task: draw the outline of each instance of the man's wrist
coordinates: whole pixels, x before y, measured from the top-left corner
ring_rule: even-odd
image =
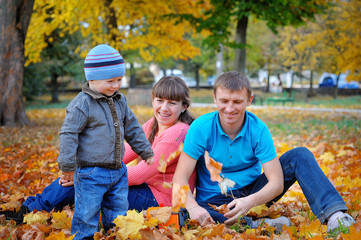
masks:
[[[186,207],[187,210],[191,210],[197,207],[199,207],[198,203],[197,205],[189,206],[191,207]]]

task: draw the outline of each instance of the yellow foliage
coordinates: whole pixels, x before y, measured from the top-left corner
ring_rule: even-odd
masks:
[[[249,210],[249,212],[252,212],[256,214],[257,215],[261,215],[262,211],[268,211],[269,208],[264,204],[260,205],[254,207]]]
[[[71,227],[72,219],[69,217],[67,215],[64,211],[60,212],[53,212],[52,215],[53,218],[52,221],[53,222],[52,227],[56,229],[69,229],[70,231]]]
[[[38,222],[39,223],[43,223],[47,221],[50,217],[50,214],[47,212],[37,212],[35,213],[29,213],[24,216],[24,218],[23,222],[29,225],[30,225],[34,224]]]
[[[327,227],[326,225],[322,225],[320,221],[318,220],[316,221],[312,221],[310,224],[306,225],[302,225],[300,229],[300,236],[309,237],[322,236],[324,231],[325,232],[327,231]]]
[[[129,1],[113,0],[108,7],[105,1],[89,0],[83,0],[79,1],[67,0],[60,1],[50,0],[36,0],[34,5],[33,12],[25,44],[25,54],[28,59],[28,63],[41,61],[41,51],[47,46],[47,42],[54,41],[52,34],[55,30],[59,30],[62,37],[67,33],[71,34],[79,30],[83,38],[86,39],[81,47],[76,49],[84,57],[90,48],[101,43],[106,43],[121,51],[134,50],[138,51],[142,59],[146,61],[161,61],[171,57],[177,59],[184,59],[192,58],[200,54],[199,48],[193,46],[185,36],[195,36],[196,32],[193,25],[192,27],[189,22],[183,22],[177,23],[175,19],[167,18],[163,15],[172,14],[190,14],[196,16],[202,16],[203,12],[211,6],[208,0],[196,4],[195,0],[180,1],[174,0],[164,1],[160,0],[146,1]],[[115,16],[115,22],[111,22],[111,16]]]
[[[282,41],[278,55],[284,59],[284,65],[291,67],[294,71],[299,71],[307,69],[315,70],[321,65],[323,70],[330,72],[337,73],[349,71],[348,80],[361,80],[361,72],[359,71],[361,64],[361,1],[357,0],[351,0],[349,1],[336,1],[325,15],[320,16],[316,16],[316,21],[308,22],[307,25],[295,28],[293,27],[285,27],[280,33]]]
[[[119,228],[115,235],[121,239],[129,239],[127,238],[134,239],[140,239],[140,235],[139,231],[142,229],[146,228],[146,226],[144,223],[144,219],[143,214],[142,212],[138,213],[134,210],[128,210],[126,216],[118,216],[114,221],[115,225]]]

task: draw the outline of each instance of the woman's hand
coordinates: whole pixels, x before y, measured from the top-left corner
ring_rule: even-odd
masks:
[[[239,218],[245,216],[248,212],[253,206],[252,202],[246,197],[241,198],[235,199],[226,206],[230,209],[232,209],[230,211],[223,215],[228,218],[229,218],[226,222],[225,220],[225,224],[230,225],[237,222]]]
[[[59,185],[66,187],[74,185],[74,172],[63,172],[61,171],[59,182]]]
[[[207,223],[214,223],[214,221],[207,210],[198,205],[198,206],[193,207],[188,209],[187,210],[191,219],[196,220],[202,225],[203,225]]]

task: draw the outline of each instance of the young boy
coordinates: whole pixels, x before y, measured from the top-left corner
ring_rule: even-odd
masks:
[[[84,67],[85,75],[88,82],[84,84],[82,91],[72,101],[66,109],[67,113],[60,134],[60,152],[57,161],[62,172],[61,179],[62,183],[74,181],[75,191],[75,209],[72,222],[71,233],[76,235],[74,239],[92,238],[95,232],[99,231],[99,215],[101,211],[103,225],[106,232],[114,226],[113,221],[118,215],[124,215],[128,209],[127,197],[128,193],[128,180],[126,167],[122,161],[124,154],[124,139],[128,142],[136,153],[150,165],[153,160],[153,150],[134,114],[128,106],[124,95],[118,92],[125,69],[124,60],[117,50],[107,45],[101,44],[92,49],[85,58]]]

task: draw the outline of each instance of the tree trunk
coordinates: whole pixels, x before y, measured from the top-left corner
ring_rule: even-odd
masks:
[[[246,34],[248,22],[248,18],[247,16],[243,16],[237,23],[236,34],[236,39],[235,37],[236,44],[240,44],[239,43],[243,44],[243,48],[236,48],[235,51],[235,71],[237,71],[246,74]]]
[[[110,30],[113,29],[117,29],[118,27],[116,19],[116,15],[115,10],[111,5],[113,1],[114,0],[106,0],[104,3],[106,8],[108,12],[106,15],[106,20],[105,18],[107,33],[111,35],[111,40],[115,42],[117,41],[117,36]],[[120,49],[118,49],[119,51],[120,53]]]
[[[50,84],[51,94],[52,97],[50,102],[52,103],[56,103],[59,102],[59,85],[57,80],[59,76],[55,71],[52,73],[51,74],[51,80]]]
[[[25,125],[29,124],[29,120],[26,115],[24,106],[22,93],[24,66],[24,47],[25,39],[31,16],[33,9],[34,0],[0,0],[0,84],[0,126],[8,126]]]
[[[196,85],[196,89],[197,91],[200,90],[200,73],[199,75],[200,64],[195,64],[195,75]]]
[[[136,86],[136,79],[135,70],[134,63],[130,63],[130,80],[129,87],[131,88],[135,88]]]
[[[333,98],[336,99],[337,99],[338,95],[338,86],[340,75],[341,74],[340,72],[337,76],[336,83],[336,85],[333,90],[334,90],[333,93]]]

